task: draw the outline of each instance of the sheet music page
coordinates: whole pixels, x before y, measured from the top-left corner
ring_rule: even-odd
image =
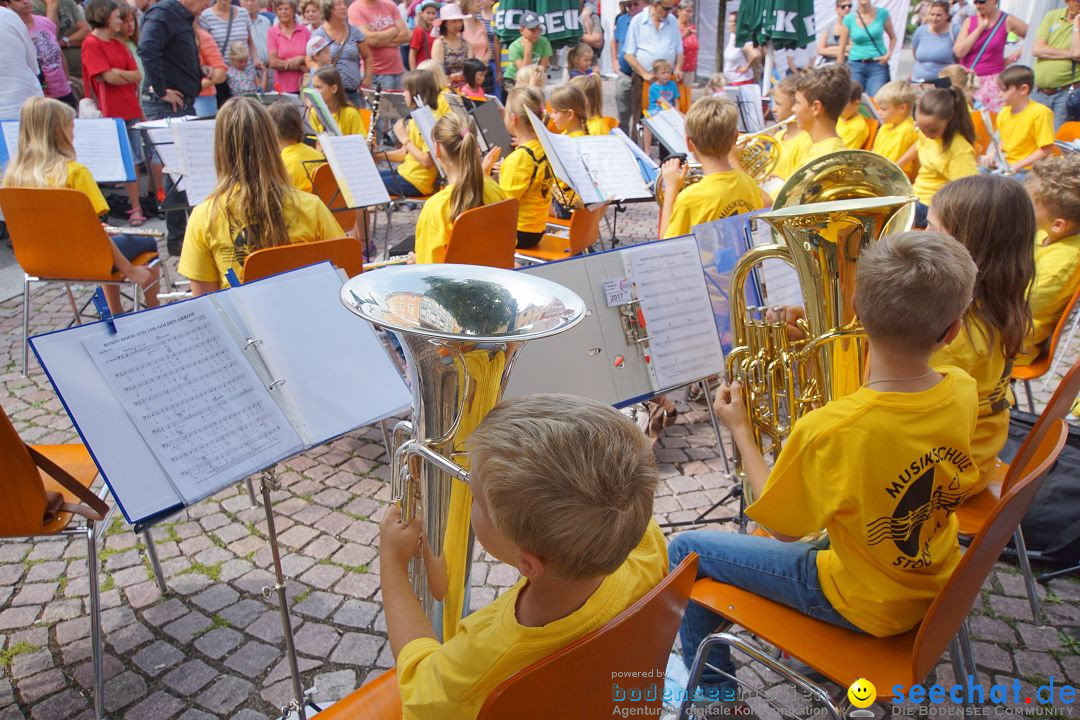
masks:
[[[764,301],[767,307],[784,306],[803,307],[804,301],[798,276],[793,266],[781,260],[769,259],[763,262],[758,271],[765,295]],[[758,246],[776,242],[783,243],[782,238],[775,237],[771,227],[762,220],[756,220],[753,233],[754,245]]]
[[[318,135],[319,142],[325,156],[338,183],[339,188],[348,208],[359,208],[388,203],[390,198],[369,149],[365,137],[357,135],[335,136],[327,134]]]
[[[743,133],[759,131],[765,127],[764,118],[761,101],[761,86],[752,83],[747,85],[729,86],[724,89],[729,98],[736,103],[739,113],[739,131]]]
[[[6,158],[4,165],[14,156],[18,146],[18,135],[19,125],[17,120],[0,122],[0,131],[2,131],[3,138],[6,149]]]
[[[646,123],[658,137],[660,141],[674,154],[686,154],[689,162],[696,162],[688,148],[686,140],[685,120],[682,114],[672,108],[651,116],[645,119]]]
[[[722,347],[714,318],[698,248],[694,238],[689,236],[625,249],[624,260],[627,272],[633,282],[640,308],[645,317],[653,377],[657,390],[675,387],[723,372],[724,364]]]
[[[188,204],[194,206],[206,199],[216,186],[217,180],[214,159],[214,142],[215,120],[205,120],[196,122],[186,122],[170,125],[185,181]]]
[[[652,199],[653,195],[641,173],[641,169],[633,155],[618,137],[607,135],[568,138],[578,144],[578,153],[582,163],[597,187],[603,200],[609,199],[620,200]]]
[[[129,175],[128,167],[124,160],[122,144],[129,145],[126,129],[113,118],[100,118],[98,119],[76,119],[74,126],[73,145],[79,162],[87,166],[96,181],[101,182],[120,182],[134,179],[133,172]],[[131,151],[129,146],[127,157],[131,158]]]
[[[431,156],[439,170],[440,175],[446,176],[444,170],[435,156],[434,147],[434,142],[432,138],[433,129],[436,121],[431,108],[424,106],[419,106],[411,112],[412,121],[416,123],[418,128]]]
[[[637,160],[643,174],[646,178],[648,182],[653,182],[658,175],[660,170],[660,166],[651,156],[646,153],[623,132],[621,128],[615,127],[610,134],[619,138],[632,153]]]
[[[525,108],[535,133],[543,148],[550,165],[555,176],[567,184],[574,186],[553,141],[558,135],[550,132],[539,118],[527,108]]]
[[[184,502],[190,503],[304,448],[302,442],[232,338],[222,318],[211,306],[182,303],[132,316],[120,333],[83,339],[83,345]]]

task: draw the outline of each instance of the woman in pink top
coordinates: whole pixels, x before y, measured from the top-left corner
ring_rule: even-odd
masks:
[[[45,93],[48,97],[60,100],[77,110],[77,102],[68,78],[68,69],[65,57],[57,38],[57,30],[55,24],[46,17],[34,14],[31,0],[11,0],[8,7],[23,20],[35,48],[39,65],[45,80]]]
[[[1004,105],[997,82],[997,76],[1007,63],[1004,53],[1009,31],[1022,38],[1026,36],[1027,26],[1021,19],[1000,10],[997,0],[973,0],[977,12],[962,25],[953,47],[955,56],[961,59],[961,64],[975,73],[979,81],[979,87],[973,94],[973,101],[996,114]],[[1016,58],[1010,57],[1009,62],[1014,62]]]
[[[303,75],[306,69],[305,58],[307,42],[312,32],[306,27],[296,23],[297,5],[296,0],[274,0],[274,11],[278,21],[269,30],[267,36],[268,63],[275,71],[275,85],[278,92],[299,93]]]

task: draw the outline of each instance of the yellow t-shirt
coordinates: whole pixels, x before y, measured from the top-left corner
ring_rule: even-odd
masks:
[[[299,142],[281,149],[281,155],[286,171],[290,178],[293,187],[308,193],[312,192],[312,179],[317,171],[325,162],[324,155],[314,148],[302,142]]]
[[[693,226],[734,215],[753,211],[762,208],[761,192],[755,181],[747,174],[737,170],[706,174],[699,182],[684,188],[677,195],[665,235],[669,238],[688,234]]]
[[[244,230],[230,226],[222,204],[211,198],[200,203],[193,209],[189,218],[178,268],[179,273],[191,280],[205,282],[220,282],[222,288],[227,287],[226,273],[232,268],[242,279],[242,269],[249,250],[240,236]],[[284,204],[284,216],[291,242],[309,242],[343,237],[343,231],[324,203],[314,195],[293,189]]]
[[[436,118],[440,117],[450,111],[451,107],[446,96],[454,94],[448,90],[444,90],[439,93],[436,108],[434,111]]]
[[[774,174],[784,180],[788,179],[797,168],[796,162],[805,155],[812,143],[807,132],[803,131],[793,137],[788,138],[785,129],[776,134],[781,143],[781,156],[774,170]]]
[[[587,120],[586,124],[587,134],[592,135],[608,135],[614,127],[611,123],[609,118],[602,116],[593,116]]]
[[[950,365],[958,367],[975,379],[978,390],[978,418],[971,444],[971,454],[981,473],[973,493],[982,490],[989,484],[998,461],[997,456],[1006,443],[1010,415],[1009,408],[1014,403],[1009,381],[1010,365],[1006,361],[997,331],[991,335],[982,331],[982,325],[969,313],[965,318],[965,325],[953,342],[931,355],[931,366]]]
[[[415,244],[416,263],[443,263],[450,241],[454,219],[450,217],[452,185],[447,185],[428,199],[424,204],[416,223]],[[507,199],[507,195],[497,183],[489,178],[484,178],[483,203],[485,205]]]
[[[872,151],[894,162],[898,161],[902,156],[917,140],[919,134],[912,118],[908,117],[899,123],[886,123],[881,125],[875,137]],[[907,173],[911,168],[906,166],[903,170]]]
[[[546,228],[551,198],[552,177],[544,150],[539,140],[535,139],[526,142],[511,152],[502,162],[499,174],[499,185],[508,197],[518,198],[519,204],[517,230],[530,233],[543,232]]]
[[[580,608],[567,616],[541,627],[526,627],[519,624],[515,615],[516,600],[528,581],[523,579],[491,603],[461,620],[452,639],[442,645],[430,637],[414,640],[401,649],[397,659],[397,675],[403,710],[403,720],[463,720],[475,718],[487,697],[502,681],[608,622],[656,586],[667,572],[667,553],[664,537],[653,520],[640,542],[619,569],[605,578],[599,587]]]
[[[1040,148],[1055,145],[1053,110],[1035,101],[1030,101],[1023,109],[1014,115],[1011,108],[1006,105],[997,113],[997,125],[1007,162],[1011,165],[1019,162]]]
[[[1046,234],[1040,231],[1034,245],[1035,271],[1034,281],[1029,292],[1029,302],[1033,317],[1033,330],[1024,349],[1014,362],[1018,365],[1027,365],[1037,359],[1044,343],[1051,337],[1063,311],[1080,283],[1080,235],[1073,235],[1049,244],[1044,244]]]
[[[423,195],[429,195],[434,191],[439,170],[433,165],[429,168],[422,165],[414,158],[412,154],[406,151],[405,158],[397,167],[397,173],[416,188]],[[430,152],[416,122],[408,119],[408,139],[414,146],[424,152]],[[446,110],[441,109],[445,106],[441,102],[432,113],[436,121],[449,111],[449,105],[445,105]],[[444,100],[440,94],[440,102]]]
[[[332,114],[342,135],[366,135],[368,130],[359,111],[351,106],[344,106]],[[309,113],[309,123],[317,135],[325,130],[313,109]]]
[[[866,119],[859,113],[848,119],[841,117],[837,120],[837,132],[847,149],[862,149],[869,138],[870,133],[870,129]]]
[[[68,189],[74,189],[83,192],[90,200],[95,213],[100,216],[109,212],[109,206],[92,175],[86,166],[76,161],[69,161],[67,165],[67,177],[64,187]]]
[[[920,202],[929,205],[936,192],[949,182],[979,173],[973,146],[959,133],[954,135],[949,147],[945,148],[942,139],[929,139],[920,132],[917,138],[919,170],[913,185],[914,193]]]
[[[812,143],[808,133],[804,132],[794,142],[790,156],[790,170],[785,179],[789,178],[804,165],[811,161],[828,154],[848,149],[841,137],[830,137],[816,143]],[[785,146],[782,161],[787,159],[787,149]],[[802,138],[806,139],[800,142]]]
[[[953,511],[971,492],[978,475],[969,447],[977,411],[975,382],[956,367],[936,367],[946,377],[931,389],[914,393],[879,392],[865,387],[816,409],[798,420],[780,454],[760,498],[746,510],[752,518],[774,532],[799,537],[827,528],[831,547],[817,553],[816,564],[822,590],[832,606],[851,623],[878,638],[903,632],[919,623],[961,557]]]

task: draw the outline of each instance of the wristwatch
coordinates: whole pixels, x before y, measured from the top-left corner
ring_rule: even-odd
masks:
[[[65,48],[69,47],[69,36],[65,36],[61,38],[61,42]]]

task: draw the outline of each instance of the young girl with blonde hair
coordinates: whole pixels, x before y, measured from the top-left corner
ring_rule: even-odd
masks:
[[[340,73],[334,66],[326,66],[315,71],[312,78],[312,86],[322,97],[343,135],[367,135],[367,128],[359,111],[349,103]],[[308,116],[309,123],[316,134],[324,132],[324,128],[314,108],[310,108]]]
[[[582,91],[586,101],[586,115],[585,125],[588,135],[607,135],[618,124],[603,116],[602,80],[598,74],[576,76],[570,80],[570,85],[576,87]]]
[[[587,136],[586,123],[588,114],[585,95],[578,87],[569,84],[559,86],[553,90],[549,98],[550,110],[548,118],[549,126],[553,125],[555,131],[572,137]],[[569,186],[555,179],[556,190],[552,207],[552,214],[561,219],[570,219],[573,209],[579,204],[576,194]]]
[[[88,197],[95,213],[100,216],[108,214],[109,206],[88,169],[77,161],[73,143],[75,112],[71,107],[57,100],[43,97],[30,97],[20,110],[18,147],[2,178],[2,187],[33,188],[64,188],[78,190]],[[142,254],[158,252],[153,237],[117,235],[110,238],[114,267],[127,279],[143,287],[146,307],[154,307],[158,305],[157,291],[158,269],[131,263]],[[119,286],[106,284],[103,288],[111,311],[117,314],[123,311]]]
[[[415,121],[407,118],[396,122],[393,130],[401,146],[385,153],[387,160],[398,163],[397,169],[380,171],[381,176],[389,194],[400,197],[419,197],[429,195],[434,192],[438,171],[430,152]],[[403,79],[404,95],[407,106],[412,109],[422,106],[429,107],[437,119],[445,114],[438,108],[439,90],[435,76],[431,73],[423,70],[416,70],[406,74]]]
[[[314,195],[293,188],[279,152],[274,125],[268,112],[255,98],[235,97],[225,103],[217,116],[214,141],[214,157],[217,185],[209,197],[193,209],[189,218],[178,268],[179,272],[190,280],[193,296],[228,287],[227,274],[231,269],[239,276],[248,255],[256,250],[297,242],[309,242],[343,237],[341,228],[324,203]]]
[[[440,117],[451,109],[446,96],[454,94],[449,79],[440,63],[432,59],[420,63],[416,70],[428,72],[434,77],[438,91],[438,99],[436,107],[437,117]]]
[[[457,113],[450,113],[437,120],[432,133],[435,154],[447,174],[447,185],[425,202],[416,224],[415,249],[415,263],[442,263],[445,259],[455,219],[468,210],[507,199],[506,193],[483,172],[479,143],[470,131],[469,118]]]
[[[543,112],[544,99],[542,93],[534,87],[518,86],[511,90],[507,97],[504,120],[506,128],[515,141],[516,148],[502,161],[499,172],[499,184],[509,197],[518,198],[517,248],[532,248],[539,244],[543,237],[547,222],[551,198],[551,190],[553,178],[548,160],[529,119],[527,111],[531,111],[539,117]]]

